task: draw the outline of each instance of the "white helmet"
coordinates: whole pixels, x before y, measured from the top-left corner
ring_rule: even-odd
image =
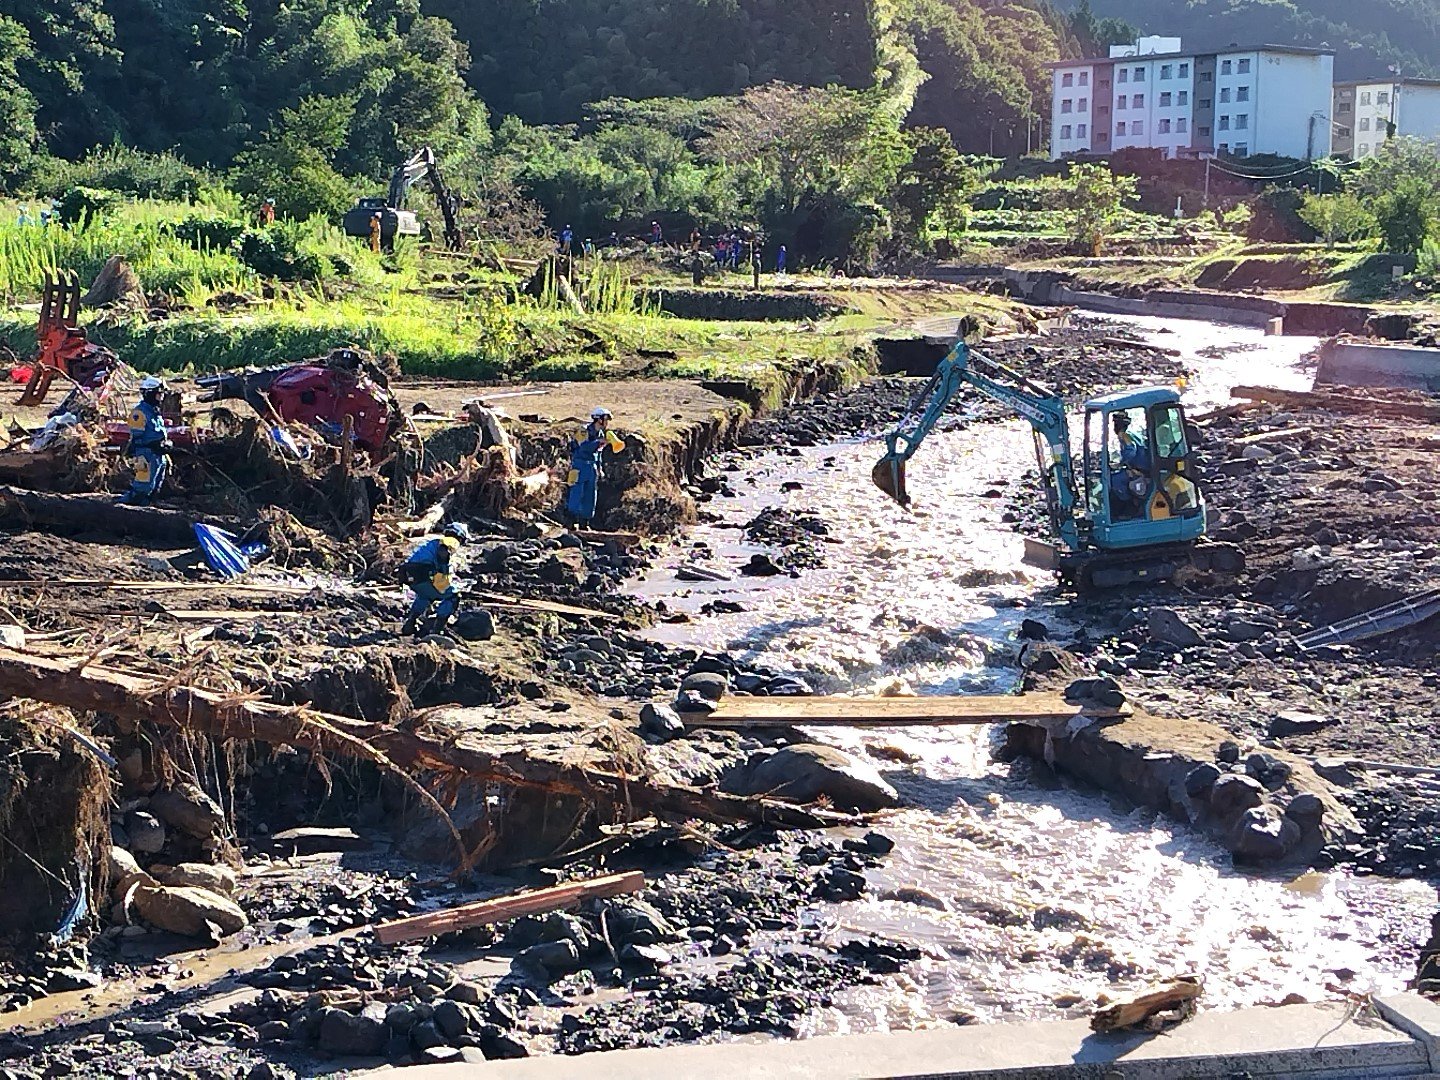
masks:
[[[165,385],[163,380],[155,376],[151,375],[144,378],[139,385],[139,389],[143,392],[149,392],[163,389]]]
[[[591,414],[591,418],[595,420],[612,418],[612,413],[607,409],[603,407],[596,407]]]

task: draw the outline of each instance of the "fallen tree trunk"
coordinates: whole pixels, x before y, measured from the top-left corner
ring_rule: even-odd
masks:
[[[52,494],[11,487],[0,487],[0,519],[12,527],[54,529],[69,533],[100,533],[131,537],[178,546],[192,546],[196,543],[193,531],[194,518],[184,512],[158,508],[121,505],[109,494]],[[236,522],[206,519],[224,528],[235,529]]]
[[[1270,387],[1238,386],[1231,389],[1232,397],[1264,402],[1295,408],[1309,408],[1349,414],[1382,416],[1392,418],[1417,419],[1440,423],[1440,406],[1421,403],[1362,396],[1353,392],[1343,394],[1322,392],[1290,391]]]
[[[254,740],[440,774],[446,777],[572,795],[638,817],[649,815],[672,821],[696,819],[725,824],[750,822],[797,828],[814,828],[854,821],[853,817],[763,798],[737,796],[603,771],[515,752],[497,754],[412,731],[170,683],[154,679],[0,648],[0,696],[31,699],[82,711],[99,711],[208,735],[218,739]]]

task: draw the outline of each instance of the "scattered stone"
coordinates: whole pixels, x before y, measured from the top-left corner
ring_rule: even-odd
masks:
[[[361,837],[349,828],[303,827],[276,832],[271,838],[273,848],[287,855],[309,855],[325,853],[339,853],[370,848],[370,840]]]
[[[716,710],[716,704],[693,690],[685,690],[676,695],[673,708],[680,713],[697,713],[710,714]]]
[[[1268,733],[1271,737],[1280,738],[1311,734],[1337,722],[1332,719],[1311,713],[1294,710],[1278,712],[1271,720],[1268,727]]]
[[[467,641],[487,641],[494,637],[495,625],[492,614],[484,608],[467,608],[454,619],[451,628],[456,635]]]
[[[1264,789],[1260,783],[1251,776],[1238,774],[1227,774],[1220,777],[1212,786],[1209,799],[1211,809],[1218,815],[1224,817],[1241,810],[1257,807],[1264,801]]]
[[[236,873],[227,866],[193,863],[184,863],[173,867],[157,866],[151,868],[151,874],[160,884],[176,886],[193,886],[211,891],[227,897],[234,895],[237,883]]]
[[[133,850],[146,854],[157,854],[164,848],[166,841],[166,831],[163,824],[153,815],[144,811],[133,811],[126,816],[125,830]]]
[[[385,1048],[386,1040],[384,1021],[364,1012],[353,1015],[337,1008],[326,1007],[319,1010],[318,1045],[322,1051],[335,1056],[379,1056]]]
[[[1207,763],[1203,763],[1193,768],[1186,774],[1184,782],[1186,794],[1190,797],[1198,799],[1207,795],[1222,775],[1221,771],[1214,765]]]
[[[164,822],[197,839],[206,840],[223,834],[226,826],[224,814],[211,798],[195,784],[183,783],[170,789],[157,792],[150,798],[149,809]]]
[[[729,690],[729,681],[725,674],[706,671],[694,671],[683,678],[679,688],[683,692],[692,691],[711,702],[718,703]]]
[[[185,886],[158,886],[140,885],[134,892],[132,901],[136,911],[144,921],[160,929],[184,936],[210,939],[238,932],[249,924],[243,911],[230,899],[204,889]]]
[[[1200,645],[1204,640],[1201,634],[1178,613],[1171,608],[1151,608],[1148,614],[1148,625],[1151,638],[1183,649]]]
[[[750,562],[741,567],[740,573],[747,576],[777,576],[785,572],[782,568],[776,565],[769,555],[757,553],[751,556]]]
[[[663,742],[685,735],[685,725],[676,711],[668,706],[660,703],[645,703],[640,710],[640,723],[639,730],[642,736]]]

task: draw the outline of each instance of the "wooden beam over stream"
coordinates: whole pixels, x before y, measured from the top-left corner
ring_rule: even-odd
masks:
[[[725,698],[715,713],[681,713],[687,727],[823,726],[883,727],[973,725],[992,723],[1065,720],[1082,714],[1101,719],[1128,715],[1128,708],[1107,708],[1089,704],[1083,706],[1066,701],[1060,693],[1029,693],[1021,695],[991,695],[888,697],[867,698],[839,696],[787,697],[753,697],[735,696]]]

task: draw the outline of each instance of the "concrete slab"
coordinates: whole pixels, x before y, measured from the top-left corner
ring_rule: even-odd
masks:
[[[1355,1014],[1346,1004],[1326,1003],[1203,1013],[1163,1035],[1122,1034],[1096,1035],[1085,1020],[992,1025],[826,1038],[793,1042],[727,1043],[491,1062],[482,1067],[451,1065],[405,1071],[424,1080],[458,1080],[479,1075],[500,1080],[673,1080],[692,1077],[725,1077],[734,1080],[879,1080],[1143,1080],[1189,1080],[1230,1076],[1318,1078],[1426,1076],[1433,1070],[1424,1045],[1381,1019]],[[1430,1024],[1429,1014],[1404,994],[1390,1008]]]
[[[1322,344],[1316,376],[1317,387],[1322,384],[1408,388],[1432,391],[1440,388],[1440,349],[1393,344],[1378,344],[1341,340],[1332,340]]]
[[[1430,1069],[1440,1073],[1440,1002],[1415,994],[1401,994],[1375,1001],[1376,1010],[1384,1020],[1417,1040],[1428,1052]]]

